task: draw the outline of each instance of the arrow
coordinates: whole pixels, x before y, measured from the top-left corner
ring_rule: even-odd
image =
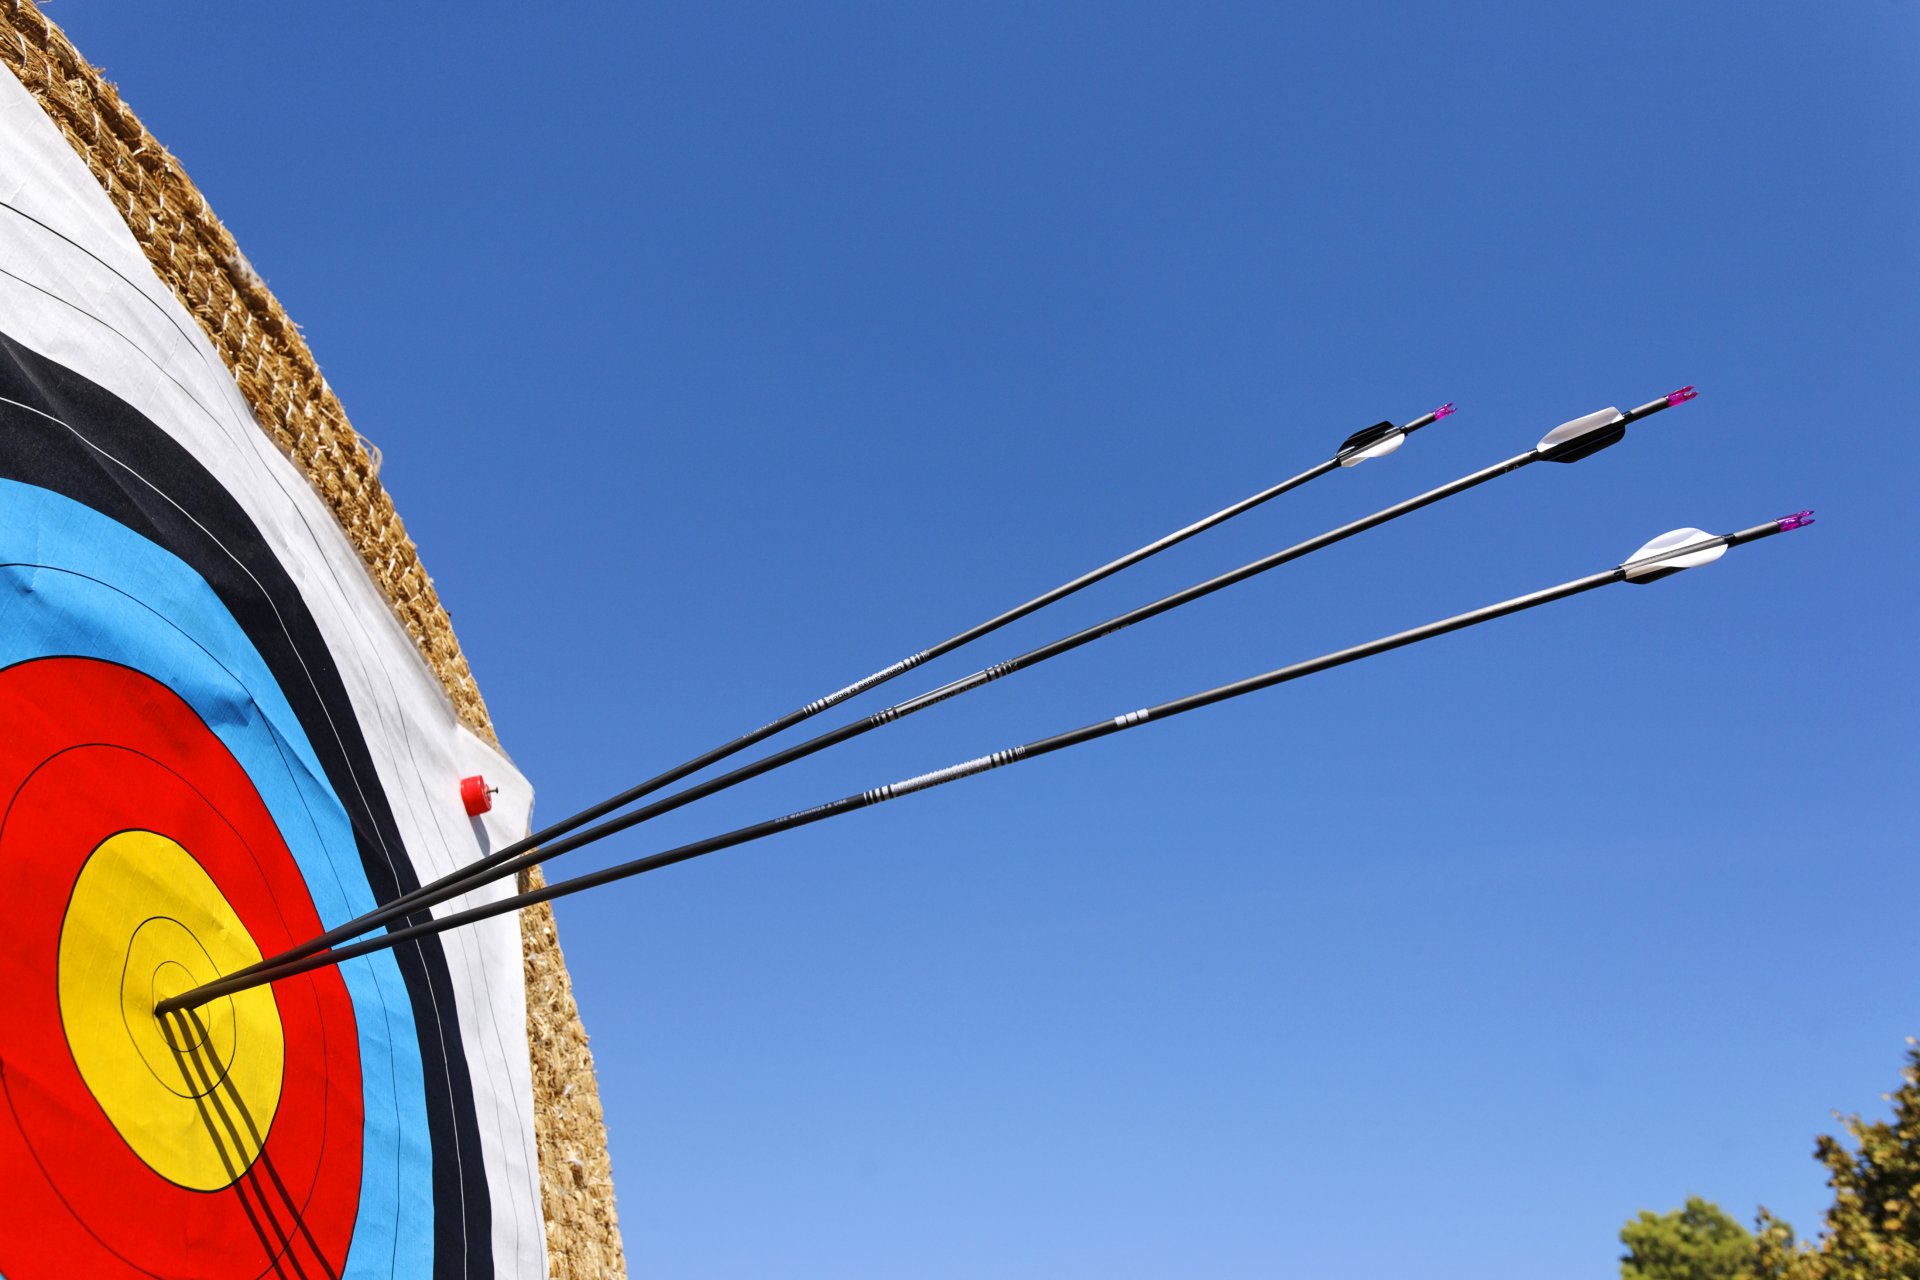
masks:
[[[1578,461],[1623,438],[1629,424],[1695,397],[1689,386],[1625,413],[1611,407],[1553,429],[1535,448],[1230,571],[1005,661],[619,816],[541,846],[524,840],[254,966],[256,970],[318,951],[576,849],[1018,671],[1030,667],[1423,508],[1538,461]],[[1351,465],[1399,448],[1406,431],[1383,423],[1350,436],[1328,465]]]
[[[862,792],[440,918],[401,928],[354,944],[236,973],[159,1003],[155,1013],[162,1017],[221,997],[530,906],[574,894],[938,786],[1176,716],[1620,582],[1643,584],[1716,559],[1732,548],[1813,523],[1811,511],[1804,512],[1717,537],[1689,527],[1660,536],[1613,568],[1331,653]]]
[[[1326,474],[1398,450],[1409,435],[1453,414],[1457,408],[1450,402],[1401,426],[1383,421],[1347,437],[1331,457],[1313,467],[1194,522],[773,721],[574,814],[333,929],[296,948],[257,963],[255,970],[321,949],[461,893],[479,883],[508,874],[623,827],[599,828],[563,845],[553,843],[581,827],[756,744],[857,695],[988,634]]]

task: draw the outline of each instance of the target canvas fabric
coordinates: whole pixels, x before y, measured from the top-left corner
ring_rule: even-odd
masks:
[[[301,940],[526,833],[532,794],[512,764],[466,729],[309,483],[259,429],[217,353],[147,264],[106,196],[24,88],[0,74],[0,866],[15,913],[0,946],[0,1276],[534,1277],[546,1274],[518,927],[510,917],[277,985],[269,996],[208,1004],[190,1026],[161,1026],[150,1017],[152,1001]],[[491,814],[470,820],[459,802],[458,779],[474,773],[501,787]],[[512,891],[509,883],[446,905],[443,912]]]

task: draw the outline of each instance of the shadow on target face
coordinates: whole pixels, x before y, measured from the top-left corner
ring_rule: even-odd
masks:
[[[338,1280],[338,1273],[326,1259],[326,1252],[305,1225],[301,1208],[265,1152],[266,1136],[224,1064],[214,1054],[212,1031],[195,1010],[182,1010],[157,1020],[172,1049],[184,1085],[193,1093],[208,1140],[219,1155],[266,1255],[276,1258],[275,1271],[281,1271],[279,1260],[288,1258],[297,1238],[328,1280]]]

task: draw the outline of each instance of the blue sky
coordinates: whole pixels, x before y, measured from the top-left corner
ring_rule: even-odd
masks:
[[[1876,1109],[1920,1020],[1909,893],[1916,841],[1911,486],[1919,6],[1627,2],[1606,6],[924,5],[467,7],[55,5],[51,10],[187,167],[306,332],[420,541],[504,735],[553,819],[1322,458],[1351,430],[1456,400],[1461,412],[1389,459],[1336,475],[889,687],[909,694],[1528,447],[1560,420],[1697,383],[1702,395],[1583,465],[1528,471],[576,856],[580,871],[1606,567],[1669,527],[1737,528],[1811,505],[1820,525],[1651,588],[1599,594],[564,903],[561,930],[596,1051],[634,1273],[683,1277],[1611,1276],[1622,1219],[1702,1193],[1745,1218],[1761,1202],[1810,1231],[1827,1196],[1810,1145],[1840,1111]]]

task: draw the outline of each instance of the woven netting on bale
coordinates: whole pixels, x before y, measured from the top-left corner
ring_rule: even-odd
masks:
[[[299,467],[326,502],[468,727],[497,744],[491,719],[440,599],[377,473],[376,462],[351,425],[301,335],[171,154],[146,131],[113,87],[35,7],[24,0],[0,0],[0,61],[33,94],[111,198],[153,268],[202,326],[250,404],[258,424]],[[625,1275],[604,1127],[592,1062],[548,905],[521,913],[528,1024],[545,1225],[552,1272],[561,1280],[611,1280]]]

